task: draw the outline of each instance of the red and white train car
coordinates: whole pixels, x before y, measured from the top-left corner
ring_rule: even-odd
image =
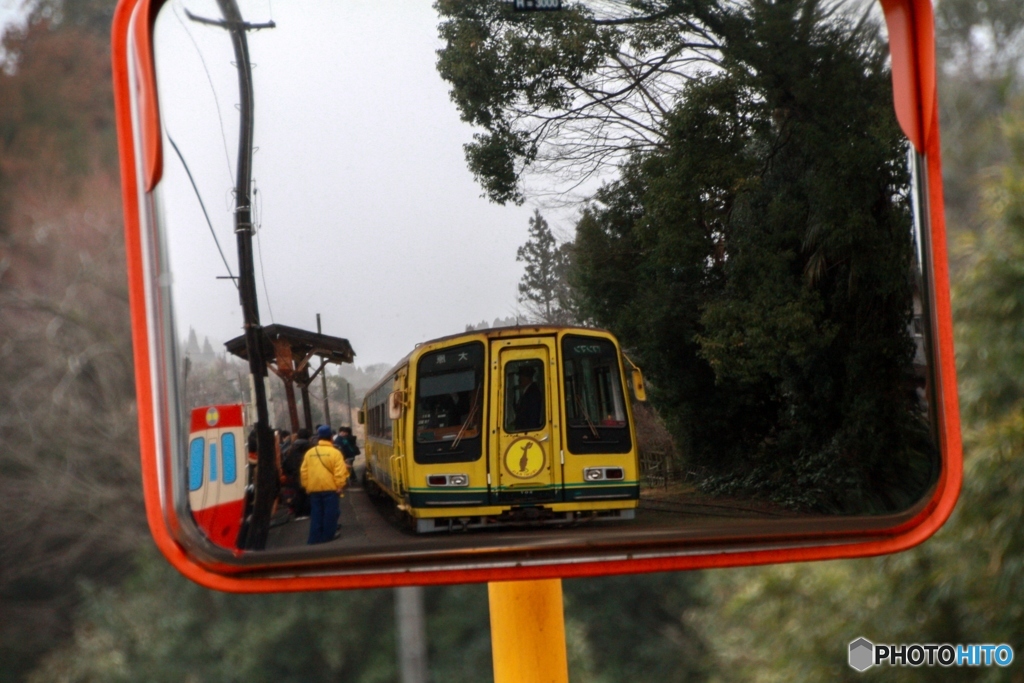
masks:
[[[246,447],[243,433],[244,427],[243,408],[241,404],[195,407],[191,412],[187,470],[190,508],[195,521],[214,544],[233,549],[237,547],[237,538],[244,514],[246,478]]]

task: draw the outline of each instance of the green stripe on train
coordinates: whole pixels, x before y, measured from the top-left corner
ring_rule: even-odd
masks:
[[[558,484],[539,484],[528,488],[532,490],[542,490],[548,488],[584,488],[607,487],[634,487],[640,485],[637,480],[617,481],[604,481]],[[443,495],[449,495],[461,493],[484,492],[490,490],[486,487],[460,487],[456,490],[445,490],[441,487],[408,487],[409,491],[415,493],[427,493]],[[511,487],[500,487],[506,489]]]
[[[505,505],[512,501],[500,503],[491,500],[485,489],[465,490],[456,492],[416,489],[410,489],[410,503],[417,508],[469,505],[484,506],[498,504]],[[635,484],[617,485],[611,486],[606,484],[601,486],[591,485],[581,485],[566,487],[564,502],[592,500],[596,502],[603,500],[634,500],[639,498],[639,486]],[[519,493],[526,495],[547,490],[559,490],[563,488],[554,484],[526,489],[518,489],[500,488],[493,492],[502,494]]]

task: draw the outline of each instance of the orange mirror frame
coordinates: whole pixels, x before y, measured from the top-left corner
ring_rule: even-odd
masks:
[[[112,54],[136,381],[143,485],[149,526],[160,551],[182,573],[203,586],[231,592],[295,591],[594,576],[858,557],[897,552],[923,542],[951,515],[962,481],[962,454],[954,357],[945,230],[936,83],[933,8],[928,0],[881,0],[889,33],[895,108],[899,124],[922,160],[921,189],[928,197],[927,211],[922,218],[932,285],[930,289],[937,430],[942,461],[941,474],[931,498],[918,505],[914,516],[894,527],[883,529],[837,529],[808,538],[764,537],[734,539],[749,545],[732,549],[696,544],[639,555],[619,553],[612,557],[572,557],[534,563],[508,562],[495,566],[392,568],[362,572],[309,563],[293,567],[256,568],[212,562],[193,557],[176,539],[175,518],[169,514],[169,470],[161,456],[168,448],[168,427],[160,417],[160,399],[166,386],[164,347],[160,344],[150,271],[154,250],[152,204],[145,199],[160,179],[163,166],[160,123],[152,48],[152,27],[162,0],[120,0],[113,22]]]

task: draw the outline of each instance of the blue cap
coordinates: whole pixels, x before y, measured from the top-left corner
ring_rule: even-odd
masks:
[[[330,427],[325,425],[321,425],[318,429],[317,434],[319,439],[331,440],[332,436],[332,431]]]

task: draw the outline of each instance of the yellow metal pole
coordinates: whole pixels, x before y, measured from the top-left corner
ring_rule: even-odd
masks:
[[[566,651],[562,586],[560,579],[508,582],[493,582],[488,584],[494,677],[494,683],[568,683],[568,671]]]

